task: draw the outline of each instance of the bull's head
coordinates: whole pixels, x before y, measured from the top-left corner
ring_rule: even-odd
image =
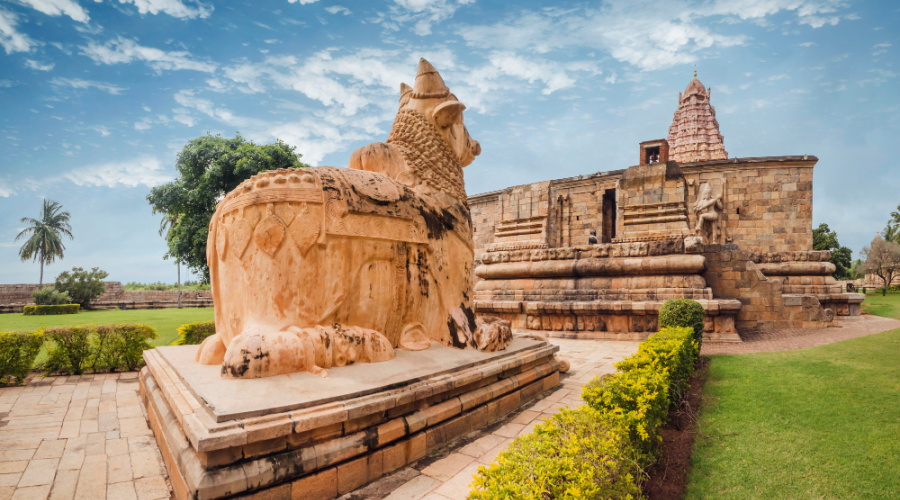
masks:
[[[401,84],[400,110],[409,109],[417,111],[432,121],[440,132],[442,137],[459,159],[462,166],[468,166],[481,151],[480,143],[471,138],[463,122],[463,112],[466,108],[449,90],[435,68],[422,57],[419,62],[415,85],[412,89],[407,84]]]

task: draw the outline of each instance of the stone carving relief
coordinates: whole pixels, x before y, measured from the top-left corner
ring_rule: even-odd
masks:
[[[511,339],[509,323],[491,318],[477,321],[473,312],[471,267],[475,257],[471,221],[461,172],[480,152],[480,145],[470,137],[463,123],[463,106],[447,88],[438,73],[424,58],[420,63],[414,88],[401,84],[400,109],[387,142],[371,144],[353,152],[348,168],[322,167],[262,172],[241,184],[220,202],[210,224],[207,255],[216,310],[216,334],[205,340],[196,357],[203,364],[222,364],[223,376],[250,378],[304,371],[325,375],[328,368],[359,362],[381,362],[393,358],[395,349],[422,350],[435,342],[459,348],[503,349]]]
[[[696,216],[695,235],[703,237],[708,243],[720,243],[721,238],[722,216],[724,209],[721,191],[715,194],[713,192],[712,185],[707,182],[702,185],[700,189],[700,194],[697,198],[693,206],[693,211]]]

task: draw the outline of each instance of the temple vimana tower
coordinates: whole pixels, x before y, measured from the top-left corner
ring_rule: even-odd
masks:
[[[696,299],[706,310],[706,337],[711,340],[740,341],[739,333],[785,328],[821,327],[860,312],[861,294],[845,294],[833,278],[829,251],[812,251],[812,182],[816,156],[808,155],[729,158],[709,94],[695,75],[679,98],[667,138],[640,142],[638,164],[624,169],[521,185],[469,197],[476,249],[475,304],[477,314],[500,316],[519,330],[538,330],[569,337],[639,339],[656,330],[658,310],[667,299],[679,298]]]

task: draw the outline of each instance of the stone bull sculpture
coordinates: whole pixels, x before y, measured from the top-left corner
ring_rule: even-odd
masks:
[[[326,368],[357,362],[379,362],[393,358],[395,348],[421,350],[436,342],[459,348],[503,349],[511,339],[509,324],[494,318],[475,320],[472,301],[473,236],[462,171],[481,151],[463,124],[463,105],[450,92],[435,69],[422,58],[413,89],[401,83],[400,108],[387,141],[362,147],[351,155],[350,168],[324,167],[265,171],[242,183],[220,202],[210,223],[207,252],[215,310],[216,334],[203,341],[196,358],[202,364],[221,364],[224,377],[261,377],[306,370],[324,375]]]

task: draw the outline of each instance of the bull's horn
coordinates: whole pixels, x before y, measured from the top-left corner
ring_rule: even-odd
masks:
[[[416,99],[437,98],[447,97],[449,94],[449,90],[445,85],[443,80],[435,68],[425,59],[421,57],[419,64],[414,86],[412,97]]]
[[[412,88],[408,85],[404,83],[400,83],[400,95],[402,96],[412,91]]]

